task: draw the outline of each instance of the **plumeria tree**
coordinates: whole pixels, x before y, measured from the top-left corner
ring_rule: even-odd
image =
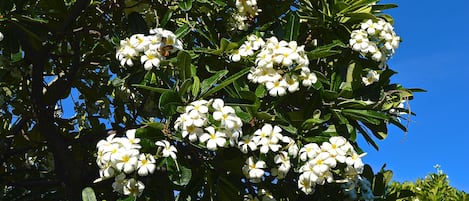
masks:
[[[382,170],[375,175],[366,162],[366,156],[356,139],[361,137],[378,150],[378,140],[384,140],[388,134],[388,126],[396,126],[407,132],[406,120],[411,113],[408,105],[417,89],[406,88],[389,80],[396,73],[388,63],[402,40],[394,30],[392,17],[383,12],[397,5],[380,4],[378,0],[297,0],[293,1],[219,0],[112,0],[1,0],[0,5],[0,131],[2,200],[52,199],[57,200],[249,200],[377,200],[386,198],[391,172]]]

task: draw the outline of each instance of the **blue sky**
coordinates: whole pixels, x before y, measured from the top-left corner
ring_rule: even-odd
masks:
[[[377,171],[385,163],[394,173],[394,181],[413,181],[435,171],[434,165],[439,164],[444,173],[448,174],[451,185],[460,190],[469,191],[469,81],[469,1],[465,0],[442,1],[430,0],[426,1],[404,0],[385,0],[380,3],[397,3],[399,7],[385,12],[395,17],[395,31],[402,37],[403,42],[390,62],[390,67],[400,73],[395,75],[393,81],[410,88],[419,87],[429,92],[415,94],[415,100],[411,101],[411,110],[418,115],[412,117],[408,133],[406,134],[396,128],[391,129],[386,140],[379,142],[380,150],[376,151],[365,143],[363,147],[369,154],[363,159]]]

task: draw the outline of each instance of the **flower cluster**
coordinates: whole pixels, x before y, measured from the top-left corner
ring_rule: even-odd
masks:
[[[246,153],[258,150],[260,154],[268,156],[268,155],[272,156],[271,159],[275,165],[269,172],[278,179],[284,179],[291,168],[291,158],[296,158],[298,153],[298,147],[294,141],[294,140],[287,136],[281,134],[282,130],[280,127],[269,124],[265,124],[261,129],[256,130],[252,136],[244,136],[242,140],[238,144],[238,148],[244,153]],[[244,174],[251,182],[256,183],[261,182],[268,164],[262,160],[257,160],[252,156],[247,158],[246,162],[242,169]]]
[[[398,47],[401,40],[399,36],[397,36],[392,25],[382,19],[380,19],[376,22],[371,19],[361,24],[361,29],[356,30],[352,31],[351,36],[349,43],[352,49],[356,51],[360,52],[364,55],[369,56],[375,61],[384,63],[395,51]]]
[[[362,173],[364,165],[361,159],[365,154],[359,154],[355,151],[350,143],[342,136],[337,136],[335,137],[331,137],[328,142],[323,142],[321,146],[315,143],[310,143],[305,145],[300,149],[299,154],[300,160],[305,163],[299,168],[300,175],[298,181],[298,188],[302,190],[304,193],[309,194],[313,193],[315,185],[323,185],[327,182],[329,183],[334,182],[333,169],[339,167],[338,164],[346,164],[345,168],[340,170],[349,178],[345,179],[353,179],[357,175]]]
[[[165,59],[170,53],[174,53],[175,51],[183,49],[181,41],[177,39],[177,38],[173,32],[159,28],[154,29],[150,30],[150,35],[138,34],[134,34],[129,38],[120,41],[120,45],[117,50],[116,55],[116,59],[119,60],[122,66],[133,66],[136,59],[139,60],[146,70],[150,70],[154,67],[158,69],[161,61]]]
[[[182,137],[187,138],[192,142],[196,142],[198,141],[206,144],[206,148],[213,151],[228,144],[235,146],[242,134],[242,121],[235,113],[234,108],[225,105],[224,101],[221,99],[215,99],[210,101],[204,100],[194,101],[185,107],[185,112],[179,116],[175,122],[174,128],[182,133]]]
[[[235,22],[236,20],[237,28],[240,30],[246,30],[248,29],[248,25],[246,23],[247,20],[253,18],[258,15],[259,12],[261,12],[257,5],[257,1],[255,0],[236,0],[236,6],[238,10],[239,11],[233,15]]]
[[[155,159],[151,154],[141,153],[140,152],[141,145],[139,144],[140,139],[135,137],[136,129],[126,131],[126,137],[115,137],[115,134],[110,135],[104,140],[99,141],[97,144],[98,154],[96,162],[100,169],[99,171],[100,177],[94,182],[98,182],[110,178],[115,177],[115,182],[112,184],[114,191],[126,195],[132,194],[137,196],[141,194],[145,186],[142,182],[135,179],[136,175],[142,176],[146,176],[153,173],[156,167],[155,163],[156,163]],[[135,170],[138,173],[129,179],[126,176],[135,172]]]
[[[309,61],[305,53],[304,47],[303,45],[299,46],[296,41],[287,42],[283,40],[279,41],[276,37],[271,37],[266,41],[254,35],[250,35],[245,42],[236,53],[230,56],[230,59],[235,62],[240,61],[241,57],[251,56],[256,54],[255,67],[252,67],[250,72],[248,75],[248,79],[253,82],[265,85],[271,96],[281,96],[286,95],[287,91],[291,93],[299,90],[300,81],[304,87],[309,87],[317,81],[317,76],[308,68]]]

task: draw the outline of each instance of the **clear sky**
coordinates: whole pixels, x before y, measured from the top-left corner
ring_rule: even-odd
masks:
[[[363,148],[369,153],[363,160],[371,165],[375,171],[379,170],[384,163],[394,172],[394,181],[414,181],[418,178],[422,178],[429,173],[436,172],[434,165],[439,164],[444,173],[448,174],[451,185],[468,193],[469,189],[469,49],[469,0],[442,1],[430,0],[425,1],[407,0],[385,0],[380,3],[396,3],[400,7],[386,11],[395,18],[395,31],[402,37],[403,42],[390,62],[390,67],[400,73],[394,76],[393,82],[401,83],[408,88],[423,88],[429,92],[415,94],[415,100],[411,102],[411,110],[418,115],[412,118],[407,135],[396,128],[391,129],[386,140],[379,142],[380,151],[374,151],[372,147],[365,144]]]

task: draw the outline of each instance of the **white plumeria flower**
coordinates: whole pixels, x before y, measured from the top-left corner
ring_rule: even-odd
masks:
[[[269,91],[269,94],[272,96],[282,96],[286,94],[286,89],[288,86],[287,82],[284,80],[281,80],[273,82],[268,82],[267,81],[266,86]]]
[[[4,38],[4,35],[0,32],[0,40],[1,42]]]
[[[377,71],[371,70],[370,70],[367,75],[367,77],[363,77],[362,80],[365,85],[366,86],[367,86],[379,81],[379,76],[380,76]]]
[[[282,146],[278,144],[276,144],[278,143],[272,140],[273,139],[268,139],[267,143],[261,145],[261,147],[259,149],[261,153],[266,154],[270,151],[268,150],[270,150],[275,153],[276,152],[278,152]]]
[[[195,126],[193,125],[189,126],[186,127],[186,128],[182,130],[182,136],[184,139],[187,135],[191,142],[196,142],[198,140],[199,136],[203,134],[203,129]]]
[[[198,113],[205,114],[208,112],[208,108],[207,105],[208,101],[204,100],[198,100],[200,101],[195,101],[190,103],[190,105],[186,107],[186,111],[194,110],[198,112]]]
[[[314,188],[315,190],[315,183],[312,182],[308,175],[302,174],[301,174],[298,180],[298,188],[306,194],[309,195],[315,192]]]
[[[115,142],[114,138],[115,136],[115,134],[113,134],[109,135],[105,140],[100,140],[97,144],[97,149],[101,151],[105,150]]]
[[[163,147],[162,151],[163,157],[170,157],[176,160],[177,158],[176,154],[177,150],[175,146],[170,144],[169,141],[165,140],[162,140],[155,142],[155,145],[158,146]]]
[[[126,137],[118,138],[116,138],[116,141],[121,144],[121,145],[127,149],[140,149],[141,147],[140,143],[140,139],[135,137],[136,131],[136,129],[131,129],[126,131]]]
[[[114,168],[112,167],[112,163],[108,162],[110,163],[108,163],[102,167],[101,166],[99,172],[100,178],[97,179],[93,182],[95,183],[99,182],[105,179],[111,178],[111,177],[115,176],[116,172]]]
[[[299,84],[298,77],[295,75],[289,76],[291,75],[285,75],[285,77],[284,77],[288,87],[287,87],[289,92],[292,93],[299,90]]]
[[[294,158],[296,158],[299,152],[299,148],[297,144],[292,140],[291,141],[288,145],[287,148],[288,146],[288,151],[289,155],[293,157]]]
[[[346,154],[347,152],[350,148],[350,144],[348,144],[346,139],[344,137],[340,136],[334,136],[329,139],[329,142],[325,142],[321,145],[321,149],[326,152],[330,153],[330,157],[335,158],[338,162],[343,163],[345,162]]]
[[[241,46],[238,51],[239,51],[238,54],[242,57],[250,56],[254,54],[253,49],[251,42],[248,41],[244,41],[246,42],[242,45]]]
[[[218,147],[222,147],[225,145],[226,141],[225,137],[226,137],[225,133],[223,133],[219,131],[215,131],[215,129],[211,126],[204,129],[208,132],[207,133],[203,133],[199,138],[200,142],[206,142],[207,140],[207,149],[210,150],[214,151],[217,150]]]
[[[135,34],[131,36],[129,40],[129,44],[133,47],[138,51],[140,52],[144,52],[146,48],[150,42],[143,34]]]
[[[362,51],[367,49],[369,45],[369,42],[368,35],[365,31],[359,30],[354,30],[352,33],[351,38],[349,41],[349,43],[353,50],[358,51]]]
[[[331,168],[337,167],[336,166],[337,162],[336,161],[334,158],[331,158],[329,153],[325,152],[320,152],[313,160],[309,161],[313,164],[313,170],[316,175],[321,175],[323,174]]]
[[[214,112],[213,113],[213,118],[218,121],[221,121],[221,126],[225,127],[228,129],[233,129],[237,123],[237,117],[235,114],[235,110],[231,107],[229,106],[225,106],[221,108],[221,109]]]
[[[302,84],[303,86],[308,87],[312,86],[313,84],[317,82],[317,78],[315,73],[307,71],[302,71],[301,74],[302,80],[303,78]]]
[[[241,54],[240,56],[239,51],[235,51],[231,56],[230,54],[230,60],[234,62],[239,62],[241,59]]]
[[[187,118],[185,122],[184,123],[185,126],[189,126],[193,125],[197,127],[202,127],[206,123],[207,119],[203,113],[200,113],[196,110],[190,110],[187,114],[187,110],[186,109]]]
[[[278,171],[278,175],[282,176],[280,177],[283,178],[288,173],[291,167],[290,158],[288,155],[288,153],[284,151],[280,151],[274,158],[274,162],[277,164],[279,164]]]
[[[244,136],[242,140],[238,142],[238,147],[240,150],[240,151],[244,153],[248,153],[249,151],[253,151],[257,149],[257,146],[255,142],[253,142],[249,136]]]
[[[148,154],[140,154],[137,167],[138,167],[138,175],[142,176],[146,176],[153,173],[155,171],[156,167],[155,162],[156,164],[156,161],[152,155]]]
[[[267,167],[265,162],[261,160],[257,161],[254,161],[254,159],[252,156],[247,159],[245,164],[243,167],[243,171],[246,177],[253,180],[254,181],[261,181],[259,180],[264,174],[264,170],[262,169]]]
[[[128,174],[132,172],[137,168],[139,151],[135,149],[130,149],[128,150],[124,149],[120,149],[116,154],[116,158],[117,160],[115,164],[116,168]]]
[[[141,63],[144,64],[144,69],[146,70],[150,70],[154,67],[156,67],[158,70],[159,68],[162,57],[158,51],[152,49],[148,49],[150,50],[145,51],[145,55],[141,56]]]
[[[128,180],[127,181],[125,185],[124,184],[123,193],[125,195],[132,195],[137,196],[137,197],[141,195],[145,187],[145,186],[142,182],[137,180],[133,178],[132,178]]]
[[[300,158],[303,161],[307,161],[307,160],[315,158],[321,151],[320,147],[315,143],[310,143],[308,144],[307,144],[299,150]]]
[[[258,145],[263,145],[268,143],[270,138],[270,136],[272,133],[272,125],[268,124],[265,124],[261,129],[257,129],[254,133],[254,137],[251,139]]]
[[[351,155],[346,158],[345,163],[351,167],[353,167],[360,175],[363,171],[364,165],[361,159],[363,157],[367,154],[365,153],[363,153],[359,155],[354,151],[351,151]]]
[[[264,47],[265,42],[262,38],[255,35],[251,35],[247,37],[248,41],[250,41],[252,45],[252,49],[255,50],[259,50],[263,45]]]

